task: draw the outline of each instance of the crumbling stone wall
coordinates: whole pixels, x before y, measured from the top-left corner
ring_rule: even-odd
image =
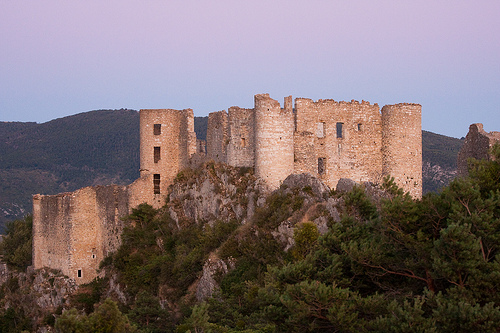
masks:
[[[371,181],[378,181],[381,174],[381,117],[377,103],[373,105],[364,101],[360,103],[356,101],[348,102],[337,102],[333,100],[319,100],[315,102],[309,99],[299,98],[295,101],[296,118],[295,149],[295,173],[307,172],[321,179],[331,187],[335,187],[340,178],[350,178],[358,182]]]
[[[246,109],[233,106],[228,109],[228,135],[227,158],[226,163],[236,167],[254,167],[255,145],[255,134],[254,136],[255,120],[254,109]]]
[[[117,250],[121,242],[120,238],[123,228],[123,223],[120,218],[129,214],[131,209],[142,203],[147,203],[156,208],[163,206],[168,193],[167,189],[180,170],[188,166],[191,156],[195,154],[197,148],[194,130],[194,118],[192,110],[153,109],[140,111],[140,135],[141,145],[140,161],[141,165],[140,178],[128,186],[107,186],[87,187],[74,192],[55,195],[34,195],[33,200],[33,264],[36,269],[46,267],[60,270],[79,284],[89,282],[96,277],[99,264],[107,255]]]
[[[282,109],[277,101],[270,98],[268,94],[255,95],[255,175],[265,181],[271,189],[277,188],[286,177],[294,172],[294,150],[293,141],[294,119],[293,111],[291,107],[291,96],[287,98],[286,104],[287,108]]]
[[[207,141],[206,145],[207,151],[207,158],[219,162],[226,163],[227,159],[227,146],[229,142],[228,135],[228,114],[224,111],[213,112],[209,114],[207,132]]]
[[[71,193],[65,193],[57,195],[35,195],[33,199],[33,264],[35,269],[46,267],[60,270],[69,277],[74,279],[78,284],[91,282],[96,276],[99,263],[110,253],[116,251],[121,241],[120,237],[124,226],[119,218],[129,213],[129,201],[127,187],[123,186],[112,185],[108,186],[87,187]]]
[[[488,152],[495,143],[500,143],[500,132],[493,131],[488,133],[483,128],[483,124],[480,123],[470,124],[469,130],[464,143],[458,154],[457,158],[458,176],[463,177],[468,176],[468,159],[472,158],[477,159],[486,159],[488,160],[492,158]]]
[[[378,105],[364,101],[338,102],[330,99],[314,101],[304,98],[296,98],[294,110],[292,96],[285,98],[283,108],[267,94],[255,95],[255,104],[254,109],[229,108],[229,115],[224,111],[209,114],[209,124],[207,132],[207,158],[234,166],[254,166],[256,175],[265,180],[270,189],[275,189],[291,173],[308,173],[323,180],[330,187],[335,188],[340,178],[349,178],[359,182],[371,182],[380,183],[384,175],[394,176],[398,185],[415,197],[421,197],[422,193],[421,106],[417,104],[401,104],[385,106],[381,112]]]

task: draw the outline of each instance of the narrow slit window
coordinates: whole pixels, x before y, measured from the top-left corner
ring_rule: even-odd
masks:
[[[154,124],[154,135],[160,135],[161,133],[161,124]]]
[[[317,123],[317,137],[319,138],[323,138],[325,135],[325,124],[324,122],[321,122]]]
[[[154,147],[154,163],[158,163],[159,162],[161,158],[160,147]]]
[[[343,138],[343,123],[339,122],[337,122],[336,126],[337,138]]]
[[[154,190],[154,194],[160,194],[160,174],[154,174],[153,180]]]
[[[241,138],[241,147],[246,147],[246,139],[245,138]]]
[[[80,278],[82,277],[82,271],[80,268],[77,272],[77,277]]]
[[[362,131],[362,124],[360,123],[358,123],[357,126],[358,131]]]
[[[319,175],[323,175],[325,172],[325,166],[326,158],[322,157],[321,157],[319,158],[318,159],[318,173]]]

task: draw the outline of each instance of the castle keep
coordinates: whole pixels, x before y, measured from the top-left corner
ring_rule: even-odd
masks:
[[[147,203],[158,209],[165,203],[168,187],[179,172],[195,161],[212,160],[238,167],[253,167],[256,176],[264,180],[270,190],[276,189],[289,174],[308,173],[321,179],[330,187],[335,187],[340,178],[350,178],[358,182],[370,181],[378,184],[385,175],[393,176],[399,186],[416,198],[422,195],[421,105],[415,104],[386,105],[380,110],[378,105],[363,101],[339,102],[332,100],[320,100],[286,97],[283,106],[267,94],[255,95],[254,109],[231,107],[226,111],[213,112],[209,115],[206,142],[196,140],[193,110],[152,109],[140,111],[140,178],[128,186],[96,186],[57,195],[34,195],[33,200],[33,264],[35,268],[47,267],[57,269],[80,283],[87,283],[96,277],[99,262],[119,247],[123,225],[120,219],[141,203]]]

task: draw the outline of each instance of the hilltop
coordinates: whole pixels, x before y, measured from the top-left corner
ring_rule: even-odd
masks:
[[[139,113],[134,110],[123,109],[119,110],[100,110],[87,112],[42,123],[0,122],[0,231],[6,221],[22,217],[31,212],[31,197],[34,193],[53,194],[72,191],[90,185],[117,184],[121,185],[130,183],[139,176]],[[423,182],[424,192],[435,191],[449,182],[456,172],[456,156],[463,140],[423,131],[423,165],[424,171]],[[205,139],[208,117],[195,117],[195,130],[199,139]]]

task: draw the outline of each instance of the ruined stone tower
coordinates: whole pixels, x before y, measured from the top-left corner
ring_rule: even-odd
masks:
[[[285,108],[281,108],[279,102],[270,98],[268,94],[255,95],[255,172],[256,176],[262,179],[272,188],[277,188],[284,179],[289,175],[293,173],[294,167],[294,158],[293,137],[294,121],[291,100],[291,96],[285,99]]]
[[[483,129],[483,124],[480,123],[470,124],[469,130],[464,143],[458,154],[457,159],[458,174],[460,177],[464,177],[468,175],[468,159],[472,158],[477,159],[484,159],[489,160],[493,157],[490,154],[490,150],[494,144],[499,143],[500,145],[500,132],[495,131],[487,132]]]
[[[382,174],[394,177],[397,184],[414,197],[422,197],[422,141],[421,118],[421,106],[417,104],[410,104],[404,103],[395,105],[387,105],[382,108],[382,151],[383,165]]]
[[[140,113],[140,178],[130,186],[131,190],[130,205],[134,207],[145,202],[156,208],[163,206],[167,193],[167,189],[179,171],[187,167],[191,156],[196,152],[196,135],[194,131],[194,115],[191,109],[180,110],[166,109],[142,109]]]

